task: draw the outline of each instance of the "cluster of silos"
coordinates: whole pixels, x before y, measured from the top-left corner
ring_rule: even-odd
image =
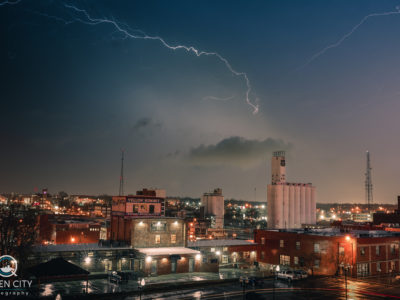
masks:
[[[271,163],[272,179],[272,183],[267,188],[267,194],[268,228],[274,229],[295,228],[301,228],[303,224],[316,224],[316,207],[315,188],[309,183],[305,184],[301,183],[287,183],[285,180],[285,154],[282,150],[278,152],[274,152]]]

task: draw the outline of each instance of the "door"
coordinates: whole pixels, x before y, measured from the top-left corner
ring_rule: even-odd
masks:
[[[194,272],[194,260],[195,259],[191,258],[189,260],[189,272]]]
[[[151,265],[151,275],[157,275],[157,260],[152,260]]]
[[[176,262],[176,260],[172,260],[171,263],[171,273],[176,273],[177,260]]]

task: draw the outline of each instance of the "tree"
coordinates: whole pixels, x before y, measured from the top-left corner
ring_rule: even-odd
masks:
[[[0,205],[0,255],[10,255],[14,257],[23,265],[31,251],[36,238],[36,234],[38,230],[37,211],[20,204],[12,204],[8,205]]]

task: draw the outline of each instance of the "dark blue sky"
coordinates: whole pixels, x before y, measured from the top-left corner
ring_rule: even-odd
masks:
[[[0,81],[1,117],[0,138],[1,192],[31,192],[36,187],[48,187],[51,192],[64,190],[70,193],[115,194],[118,190],[120,148],[126,148],[126,192],[132,192],[143,187],[165,188],[168,195],[197,196],[216,187],[222,187],[225,196],[253,200],[255,187],[258,201],[265,201],[271,151],[288,149],[288,180],[316,184],[319,202],[364,202],[365,150],[371,151],[375,202],[394,202],[399,191],[397,182],[400,175],[399,148],[400,46],[400,14],[370,18],[342,43],[304,66],[315,53],[336,42],[369,14],[396,11],[397,1],[96,1],[65,1],[84,10],[92,17],[113,20],[131,31],[139,28],[151,36],[160,36],[171,45],[193,46],[200,50],[218,52],[239,72],[246,72],[252,87],[250,99],[259,103],[259,113],[255,115],[245,100],[246,84],[242,77],[234,76],[217,57],[198,57],[183,50],[170,50],[155,40],[128,39],[111,24],[88,25],[76,22],[66,24],[62,21],[87,20],[84,14],[67,8],[63,2],[23,0],[13,6],[0,0]]]

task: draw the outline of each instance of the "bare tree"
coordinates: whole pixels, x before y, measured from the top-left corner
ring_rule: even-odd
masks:
[[[11,255],[17,259],[20,264],[26,262],[28,255],[30,252],[35,241],[36,235],[38,230],[37,211],[20,204],[12,204],[8,205],[0,205],[0,255]]]

